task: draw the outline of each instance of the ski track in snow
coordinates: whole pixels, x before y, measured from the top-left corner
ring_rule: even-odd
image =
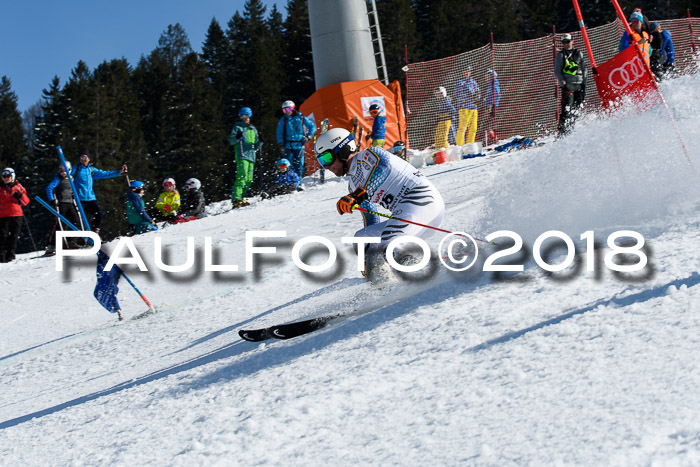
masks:
[[[700,273],[700,212],[698,175],[689,166],[660,108],[611,120],[586,119],[565,139],[497,158],[471,159],[423,169],[445,196],[447,212],[444,228],[481,236],[505,228],[521,234],[527,247],[547,229],[563,230],[583,249],[579,235],[590,229],[604,248],[607,235],[617,230],[635,230],[644,234],[650,261],[644,273],[614,274],[603,265],[604,249],[599,250],[594,274],[581,269],[547,274],[527,255],[524,273],[496,275],[475,270],[424,286],[403,283],[384,291],[372,290],[355,270],[355,256],[339,240],[360,228],[359,215],[336,216],[334,201],[346,191],[345,182],[332,178],[303,192],[260,202],[229,213],[230,201],[208,206],[209,218],[159,231],[170,264],[184,263],[186,236],[194,236],[201,257],[203,236],[211,236],[220,263],[245,266],[244,233],[250,230],[286,230],[287,238],[274,241],[278,254],[261,262],[259,273],[207,273],[199,260],[194,272],[171,274],[124,269],[160,312],[146,318],[119,323],[93,300],[95,259],[71,261],[63,274],[55,271],[55,258],[29,260],[37,253],[20,256],[18,262],[0,265],[3,293],[0,298],[0,465],[326,465],[388,464],[483,465],[700,465]],[[700,165],[699,110],[700,75],[665,82],[661,84],[696,166]],[[333,273],[314,279],[304,276],[291,261],[291,244],[307,235],[322,235],[336,243],[343,264]],[[340,311],[352,315],[317,332],[287,341],[244,342],[236,332]],[[140,299],[123,280],[118,295],[127,319],[146,311]],[[133,238],[148,267],[153,267],[152,233]],[[370,301],[380,304],[374,312],[352,314]],[[646,144],[639,144],[639,128],[652,128]],[[492,247],[480,245],[480,266]],[[563,260],[563,250],[550,257],[551,264]]]

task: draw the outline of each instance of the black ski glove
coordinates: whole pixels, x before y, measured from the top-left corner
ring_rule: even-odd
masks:
[[[236,138],[241,139],[243,136],[243,134],[241,130],[239,128],[236,134]]]
[[[15,192],[11,195],[18,200],[20,200],[21,199],[23,195],[22,192],[18,191]]]

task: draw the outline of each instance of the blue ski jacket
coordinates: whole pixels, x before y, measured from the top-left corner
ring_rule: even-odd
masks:
[[[288,170],[285,172],[278,172],[276,179],[276,186],[283,186],[292,185],[296,188],[298,188],[300,180],[298,175],[292,170]]]
[[[96,168],[90,164],[86,167],[82,164],[78,164],[72,169],[71,176],[73,177],[77,198],[81,201],[93,201],[97,199],[94,192],[93,185],[94,180],[113,178],[120,176],[120,171],[118,170],[104,171]]]
[[[662,40],[662,44],[659,49],[660,51],[660,58],[659,63],[664,66],[674,63],[675,60],[674,55],[674,47],[670,31],[666,30],[661,31]]]
[[[477,109],[476,101],[478,101],[481,97],[480,89],[476,81],[473,77],[468,79],[460,79],[455,86],[455,97],[458,109]]]
[[[374,139],[385,139],[385,126],[386,116],[376,116],[374,120],[372,127],[371,137]]]
[[[498,107],[500,102],[501,94],[499,81],[495,71],[491,71],[492,75],[486,92],[484,98],[484,105],[488,106],[491,105]]]
[[[289,116],[285,115],[280,119],[277,127],[276,136],[278,144],[282,144],[287,148],[300,149],[303,145],[302,137],[306,136],[310,138],[315,133],[315,123],[297,111]],[[306,133],[303,131],[306,127]]]
[[[145,210],[145,204],[140,195],[132,191],[127,194],[127,219],[129,224],[136,225],[144,222],[151,223],[152,219]]]

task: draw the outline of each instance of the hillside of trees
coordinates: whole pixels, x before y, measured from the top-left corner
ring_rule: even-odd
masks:
[[[10,81],[4,75],[0,80],[0,167],[12,166],[31,195],[45,196],[45,188],[56,171],[58,161],[56,148],[59,144],[70,161],[76,163],[79,151],[87,150],[98,169],[115,169],[127,162],[131,177],[147,183],[146,201],[152,203],[160,191],[160,180],[173,176],[180,187],[189,176],[201,179],[208,202],[229,199],[236,164],[227,138],[241,105],[253,108],[253,120],[265,144],[256,171],[254,190],[260,190],[279,155],[274,133],[281,114],[280,103],[289,98],[299,105],[315,91],[307,0],[288,0],[284,15],[274,7],[269,9],[259,0],[247,0],[242,12],[236,11],[224,26],[212,19],[200,52],[194,50],[182,25],[166,25],[155,49],[132,65],[123,59],[106,60],[91,71],[83,61],[77,62],[65,84],[56,77],[45,87],[41,100],[21,115]],[[485,3],[460,0],[376,0],[390,80],[404,81],[405,46],[411,63],[459,54],[489,43],[491,32],[496,43],[518,41],[577,29],[571,2],[548,0],[493,0]],[[116,179],[96,182],[96,192],[105,213],[102,235],[108,239],[125,233],[125,209],[126,181]],[[652,19],[679,18],[700,10],[700,0],[669,0],[661,2],[620,2],[626,13],[639,6]],[[53,219],[35,202],[25,209],[37,248],[44,248]],[[580,2],[587,27],[596,27],[616,19],[610,2]],[[34,249],[24,227],[19,252]]]

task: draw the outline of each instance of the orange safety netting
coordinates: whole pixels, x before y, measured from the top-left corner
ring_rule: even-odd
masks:
[[[439,148],[439,114],[440,98],[437,89],[442,86],[455,105],[455,86],[467,67],[472,67],[471,77],[479,84],[482,100],[477,105],[478,115],[476,141],[485,144],[516,136],[535,138],[554,133],[557,129],[559,109],[559,90],[553,70],[555,56],[561,45],[558,34],[531,40],[505,44],[492,44],[454,56],[432,61],[409,64],[407,76],[406,116],[411,147],[418,149],[436,148],[436,135]],[[663,29],[671,32],[674,45],[676,71],[683,74],[695,72],[698,64],[700,25],[699,17],[658,21]],[[587,30],[596,64],[600,65],[616,55],[624,28],[619,21]],[[575,47],[583,53],[589,69],[586,92],[585,111],[596,111],[602,108],[590,67],[590,63],[581,32],[571,32]],[[488,83],[488,69],[495,70],[500,84],[501,96],[499,106],[489,116],[489,109],[482,104]],[[454,145],[457,139],[450,128],[449,143]],[[459,126],[455,117],[451,127]],[[496,134],[489,137],[489,130],[494,130]]]

